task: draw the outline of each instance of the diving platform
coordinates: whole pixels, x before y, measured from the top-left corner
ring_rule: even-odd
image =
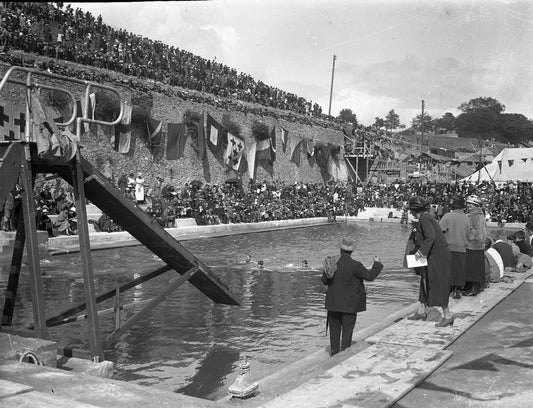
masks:
[[[23,334],[46,340],[51,339],[47,328],[82,320],[88,320],[87,340],[89,351],[65,348],[61,352],[66,356],[81,357],[98,362],[104,359],[104,347],[115,341],[143,319],[181,285],[189,282],[215,303],[240,306],[240,299],[199,259],[183,246],[157,223],[123,195],[112,183],[82,156],[82,125],[87,124],[114,127],[121,122],[125,104],[114,87],[27,68],[14,66],[7,71],[0,83],[0,93],[9,83],[12,94],[22,87],[18,97],[25,99],[24,134],[8,138],[0,143],[0,203],[11,195],[21,199],[20,215],[15,219],[16,230],[8,282],[4,295],[0,331],[18,334],[12,327],[24,249],[30,272],[33,321]],[[85,302],[68,308],[51,317],[46,315],[44,288],[42,284],[36,220],[36,205],[33,194],[36,176],[40,173],[54,174],[73,186],[80,253],[84,284]],[[101,294],[96,295],[87,215],[87,199],[92,202],[163,261],[165,265]],[[169,271],[176,271],[178,276],[171,279],[163,290],[153,298],[134,304],[120,304],[120,294]],[[95,91],[115,94],[118,116],[109,122],[88,117],[90,95]],[[71,117],[63,122],[57,122],[50,117],[45,103],[41,98],[41,90],[63,94],[71,108]],[[115,328],[102,340],[99,329],[98,316],[115,313]],[[79,89],[84,88],[84,110],[80,116],[77,111],[77,102],[70,90],[56,85],[66,83]],[[120,312],[135,307],[143,307],[122,323]],[[98,310],[98,304],[112,298],[116,301],[114,308]],[[76,128],[76,135],[67,130],[74,123]],[[10,120],[5,114],[2,120]]]

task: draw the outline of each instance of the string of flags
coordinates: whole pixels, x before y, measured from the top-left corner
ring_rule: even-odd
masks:
[[[278,152],[276,126],[272,127],[269,137],[250,143],[228,131],[208,113],[203,112],[199,121],[195,125],[196,131],[191,144],[192,148],[196,151],[202,161],[206,155],[206,146],[215,155],[222,154],[225,166],[239,172],[243,157],[247,160],[250,178],[254,178],[256,163],[266,162],[271,165],[276,159]],[[294,134],[280,125],[280,133],[279,137],[282,153],[289,153],[290,160],[299,167],[301,162],[301,155],[305,154],[308,159],[314,158],[319,166],[326,168],[328,160],[336,146],[329,143],[325,146],[317,144],[312,140]],[[0,105],[0,141],[20,140],[24,139],[25,125],[25,108],[10,104]],[[130,102],[126,101],[123,108],[123,117],[120,123],[116,125],[111,140],[111,144],[115,150],[123,154],[127,154],[131,151],[132,123],[132,106]],[[167,128],[166,160],[177,160],[183,157],[189,134],[186,123],[167,123]],[[150,117],[146,121],[146,135],[149,141],[154,143],[162,137],[164,122]],[[95,100],[94,95],[90,95],[88,106],[89,112],[85,112],[85,101],[77,101],[77,113],[79,118],[85,114],[94,120]],[[88,124],[83,124],[82,132],[90,131]]]

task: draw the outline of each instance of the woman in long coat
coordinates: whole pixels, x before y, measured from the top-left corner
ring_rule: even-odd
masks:
[[[475,296],[484,290],[485,284],[484,258],[484,253],[486,234],[486,227],[485,218],[479,197],[475,195],[467,196],[466,202],[468,209],[468,218],[469,224],[468,241],[466,249],[465,262],[466,277],[465,292],[465,296]]]
[[[414,256],[418,259],[427,258],[427,280],[421,279],[421,284],[418,311],[408,319],[413,320],[427,320],[427,307],[438,307],[442,309],[442,319],[435,325],[440,328],[453,324],[454,318],[448,307],[451,278],[451,253],[443,233],[437,221],[429,212],[429,204],[424,198],[415,196],[409,200],[409,211],[418,222],[414,229],[414,238],[416,251]]]

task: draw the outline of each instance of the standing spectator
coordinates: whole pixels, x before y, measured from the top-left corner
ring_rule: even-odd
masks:
[[[414,219],[419,221],[413,229],[415,248],[415,259],[427,259],[427,266],[423,272],[427,274],[426,284],[424,288],[424,280],[421,276],[421,285],[419,295],[419,304],[417,312],[408,318],[412,320],[427,320],[427,307],[440,307],[442,311],[442,318],[435,326],[440,327],[445,327],[454,323],[454,318],[449,309],[449,295],[451,279],[451,254],[445,237],[440,226],[434,216],[430,214],[430,204],[423,197],[415,196],[409,199],[409,209]]]
[[[144,184],[144,179],[141,172],[139,172],[136,179],[135,180],[135,199],[136,203],[141,203],[145,201]]]
[[[465,284],[465,256],[468,239],[468,229],[469,223],[468,218],[464,212],[465,203],[463,197],[459,195],[451,195],[449,206],[451,211],[444,213],[439,223],[449,245],[452,257],[451,260],[451,273],[452,296],[455,300],[461,298],[459,290],[463,288]]]
[[[484,279],[485,273],[485,257],[484,259],[486,232],[485,217],[481,205],[481,201],[477,195],[471,195],[466,198],[466,203],[468,207],[468,216],[469,224],[468,241],[465,258],[466,279],[465,292],[465,296],[476,296],[484,289],[485,285]]]
[[[350,258],[354,249],[352,240],[344,238],[340,246],[340,257],[336,264],[336,271],[332,273],[323,272],[322,281],[328,288],[326,293],[325,306],[327,310],[327,319],[330,329],[330,355],[332,356],[351,346],[353,332],[358,312],[366,311],[366,294],[363,280],[373,281],[379,274],[383,267],[378,256],[374,256],[373,267],[369,270],[358,261]]]
[[[125,173],[122,173],[122,174],[117,183],[118,185],[118,187],[122,194],[126,195],[126,191],[128,186],[128,178],[127,178]]]

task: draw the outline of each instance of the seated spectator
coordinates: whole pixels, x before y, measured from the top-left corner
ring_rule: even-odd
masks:
[[[507,242],[502,241],[498,236],[493,245],[493,247],[500,255],[502,259],[504,266],[505,270],[511,270],[516,267],[516,262],[517,264],[516,258],[513,252],[512,246]]]
[[[504,266],[503,261],[499,253],[496,249],[492,248],[492,242],[490,238],[486,238],[485,243],[485,272],[486,282],[495,283],[500,281],[504,274]]]
[[[532,265],[532,261],[530,256],[525,254],[521,253],[519,248],[516,244],[512,244],[512,247],[513,253],[516,259],[516,265],[513,271],[522,273],[529,269]]]
[[[516,232],[514,236],[515,238],[515,243],[518,247],[519,248],[521,253],[527,255],[531,257],[533,254],[532,248],[530,243],[527,241],[525,233],[523,230]]]

